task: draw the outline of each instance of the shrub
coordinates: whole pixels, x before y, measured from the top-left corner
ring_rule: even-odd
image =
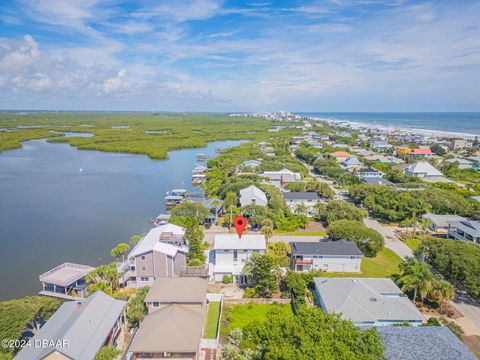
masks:
[[[258,297],[256,292],[255,288],[251,287],[249,287],[245,289],[243,296],[243,298],[254,298]]]
[[[224,284],[231,284],[233,281],[232,276],[226,275],[224,275],[222,280]]]

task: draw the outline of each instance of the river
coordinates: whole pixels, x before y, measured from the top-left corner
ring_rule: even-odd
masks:
[[[147,221],[164,211],[164,196],[169,189],[181,187],[199,193],[191,184],[191,171],[195,166],[197,153],[215,154],[215,149],[239,145],[241,141],[222,141],[209,143],[206,148],[186,149],[169,152],[169,160],[152,160],[146,156],[79,150],[67,144],[49,143],[44,140],[36,140],[23,143],[23,148],[0,153],[0,245],[1,249],[0,274],[0,300],[36,294],[40,289],[38,275],[66,261],[75,262],[92,266],[113,261],[109,252],[118,242],[127,242],[132,235],[142,233],[152,227]]]

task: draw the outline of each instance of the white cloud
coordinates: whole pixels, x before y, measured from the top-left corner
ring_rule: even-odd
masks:
[[[39,56],[38,43],[29,35],[25,35],[22,40],[18,42],[0,38],[0,71],[13,72],[20,70],[32,64],[37,60]]]

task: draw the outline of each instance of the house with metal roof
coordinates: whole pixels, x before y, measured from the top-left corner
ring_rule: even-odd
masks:
[[[477,359],[463,343],[447,327],[439,326],[384,326],[376,329],[382,337],[381,341],[384,349],[384,354],[388,360],[450,360],[454,359],[471,360]]]
[[[265,193],[254,185],[250,186],[240,190],[240,203],[241,207],[249,205],[268,206],[268,201]]]
[[[448,226],[447,237],[452,238],[458,240],[468,241],[473,243],[480,244],[480,221],[466,220],[460,221],[449,221]]]
[[[357,245],[353,242],[342,240],[337,241],[296,242],[290,242],[291,249],[290,258],[291,258],[290,265],[292,270],[299,271],[322,270],[326,272],[361,272],[361,260],[364,255],[360,250]]]
[[[47,322],[31,340],[32,346],[24,347],[14,359],[19,360],[46,359],[51,360],[93,360],[97,352],[104,346],[116,346],[124,331],[126,301],[117,300],[99,290],[87,299],[62,303],[60,307]]]
[[[460,221],[464,221],[468,219],[458,215],[448,215],[427,213],[421,217],[429,222],[429,229],[434,232],[446,234],[448,230],[449,226],[449,222]]]
[[[355,156],[351,156],[347,158],[340,163],[340,166],[345,169],[355,169],[359,168],[363,166],[363,163]]]
[[[236,283],[245,284],[247,280],[243,270],[246,261],[255,253],[264,254],[266,251],[266,240],[264,235],[256,234],[245,234],[240,237],[236,234],[215,234],[214,243],[210,258],[211,263],[209,268],[211,280],[218,281],[222,281],[224,276],[231,276]]]
[[[365,177],[361,179],[363,183],[370,185],[392,185],[392,182],[388,181],[390,180],[385,179],[382,177]]]
[[[208,280],[199,278],[190,277],[188,278],[162,278],[156,279],[146,296],[145,301],[148,313],[141,323],[129,349],[129,358],[140,359],[146,358],[151,359],[167,358],[182,359],[197,359],[200,355],[200,345],[203,332],[204,320],[207,306],[206,299]]]
[[[408,175],[423,178],[434,178],[443,177],[443,173],[441,172],[429,163],[425,161],[419,161],[407,167],[404,172]]]
[[[132,287],[139,287],[151,285],[155,278],[175,276],[179,276],[182,270],[186,269],[188,248],[184,243],[183,237],[185,232],[183,228],[174,224],[166,224],[154,228],[149,231],[145,237],[141,239],[128,255],[127,259],[120,269],[120,274],[121,278],[126,285]]]
[[[301,180],[301,174],[297,172],[293,172],[285,168],[278,171],[266,171],[259,176],[269,178],[269,183],[276,186],[281,187],[288,183],[297,182]]]
[[[419,325],[423,322],[424,318],[412,302],[406,297],[395,283],[391,279],[385,278],[323,278],[319,277],[314,279],[315,287],[315,294],[317,305],[327,313],[339,313],[344,320],[351,320],[356,326],[382,326],[400,324],[406,322],[413,326]]]

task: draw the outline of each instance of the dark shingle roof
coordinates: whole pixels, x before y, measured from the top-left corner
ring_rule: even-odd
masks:
[[[363,256],[363,254],[355,243],[343,240],[339,240],[337,241],[307,242],[291,242],[291,246],[292,254],[295,255],[309,254],[316,255],[348,255]]]
[[[475,360],[475,357],[465,346],[447,327],[429,326],[405,327],[398,327],[385,326],[376,328],[383,337],[382,344],[384,345],[385,355],[389,360],[450,360],[454,359],[471,360]]]
[[[378,185],[390,185],[393,183],[383,178],[375,177],[365,177],[367,178],[363,178],[362,181],[367,184]]]
[[[284,194],[286,200],[318,200],[320,199],[317,193],[315,192],[288,192]]]

